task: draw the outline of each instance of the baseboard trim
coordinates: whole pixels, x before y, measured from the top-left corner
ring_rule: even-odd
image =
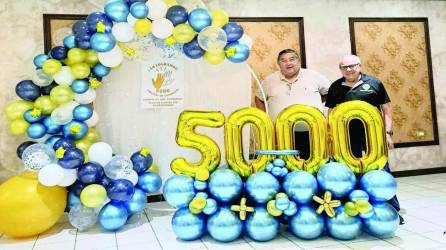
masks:
[[[160,202],[165,201],[165,200],[162,194],[157,194],[159,195],[153,195],[147,196],[147,203],[158,202]]]
[[[442,173],[446,173],[446,167],[439,167],[437,168],[418,169],[412,170],[396,171],[392,171],[392,175],[395,177],[404,177],[421,175],[438,174]]]

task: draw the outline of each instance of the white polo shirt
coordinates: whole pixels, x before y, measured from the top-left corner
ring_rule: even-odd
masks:
[[[329,80],[321,74],[312,70],[301,68],[295,82],[290,82],[278,71],[270,75],[265,79],[261,83],[266,96],[269,109],[269,113],[274,122],[276,120],[277,116],[282,110],[291,105],[298,104],[302,104],[314,107],[323,112],[323,106],[321,98],[321,95],[327,95],[330,84]],[[260,89],[258,89],[256,95],[260,100],[264,101]]]

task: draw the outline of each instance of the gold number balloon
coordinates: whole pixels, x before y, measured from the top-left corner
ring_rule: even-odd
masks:
[[[225,139],[226,159],[229,166],[241,176],[246,177],[250,176],[252,173],[263,170],[268,162],[273,159],[273,155],[261,155],[259,156],[249,164],[245,160],[243,156],[242,129],[245,124],[252,124],[257,129],[259,136],[258,135],[259,146],[261,150],[273,150],[275,144],[274,129],[274,125],[270,117],[264,112],[256,108],[242,108],[232,113],[228,118],[225,125]]]
[[[388,151],[384,131],[383,121],[380,113],[377,108],[363,101],[350,101],[336,106],[330,114],[328,120],[332,145],[332,154],[336,161],[340,161],[346,163],[352,169],[354,173],[359,174],[369,171],[383,168],[388,159]],[[365,127],[366,135],[367,154],[361,158],[357,158],[353,156],[350,148],[348,123],[354,119],[358,119],[362,121]]]
[[[171,163],[171,168],[174,173],[179,174],[184,174],[195,178],[197,172],[206,173],[212,172],[219,164],[221,156],[219,148],[215,141],[205,135],[201,134],[195,132],[195,127],[202,126],[214,128],[221,127],[224,123],[225,119],[224,115],[220,112],[192,111],[183,111],[180,115],[178,119],[177,131],[176,138],[177,144],[184,147],[188,147],[196,149],[203,155],[200,161],[196,163],[190,163],[184,158],[175,158]]]
[[[309,130],[310,155],[308,160],[301,159],[293,155],[285,155],[280,157],[286,162],[287,168],[291,170],[304,170],[312,174],[317,172],[322,164],[325,164],[329,158],[327,147],[326,124],[325,116],[316,108],[304,105],[293,105],[286,108],[280,112],[276,121],[276,133],[278,150],[283,150],[292,149],[294,146],[294,127],[297,123],[302,122],[307,123]]]

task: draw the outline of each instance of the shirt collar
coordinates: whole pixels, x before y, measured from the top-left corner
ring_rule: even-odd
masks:
[[[302,68],[300,68],[297,76],[295,80],[292,82],[285,78],[285,77],[282,73],[280,70],[279,73],[280,80],[290,84],[294,83],[298,81],[302,74]]]
[[[351,88],[353,89],[360,85],[364,82],[362,78],[363,78],[361,73],[358,81],[358,82],[355,83]],[[342,83],[343,86],[347,86],[350,87],[345,81],[345,77],[344,80]]]

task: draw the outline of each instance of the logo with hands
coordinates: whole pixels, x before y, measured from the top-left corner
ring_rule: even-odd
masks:
[[[164,82],[165,78],[163,74],[159,73],[158,72],[155,79],[152,78],[152,83],[154,87],[158,90],[161,88]]]

